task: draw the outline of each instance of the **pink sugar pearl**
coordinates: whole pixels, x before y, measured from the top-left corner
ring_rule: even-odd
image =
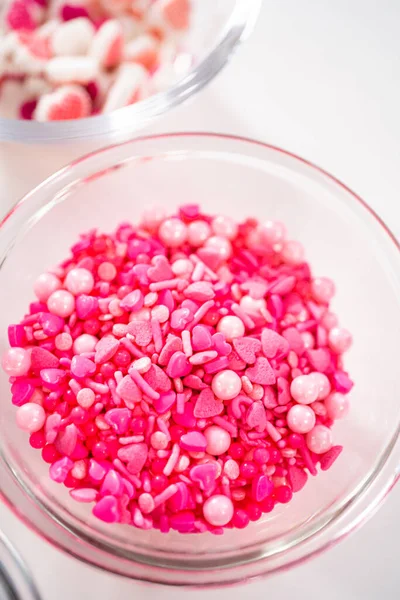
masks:
[[[342,354],[350,348],[352,344],[352,337],[349,331],[345,329],[337,327],[334,327],[329,331],[328,338],[329,345],[333,352],[338,354]]]
[[[325,374],[317,372],[313,372],[308,377],[312,379],[316,383],[318,387],[318,395],[317,400],[323,400],[328,397],[331,390],[331,386],[328,378]]]
[[[224,334],[225,338],[229,342],[236,338],[244,336],[245,332],[245,326],[243,322],[239,317],[229,315],[221,318],[217,326],[217,331]]]
[[[287,414],[287,423],[290,429],[295,433],[305,434],[311,431],[315,425],[316,419],[315,412],[308,406],[300,405],[296,405],[291,407]]]
[[[93,289],[94,285],[94,279],[92,274],[89,270],[82,268],[74,268],[68,273],[65,279],[65,286],[69,292],[70,292],[75,296],[82,294],[90,294]]]
[[[229,433],[225,430],[220,427],[216,426],[210,426],[204,431],[204,435],[207,441],[206,452],[213,456],[218,456],[223,454],[228,451],[231,443],[231,437]]]
[[[304,250],[303,245],[296,241],[288,241],[284,243],[281,252],[281,256],[284,261],[290,265],[296,265],[300,264],[304,262]]]
[[[293,380],[290,387],[290,392],[292,396],[298,403],[303,404],[310,404],[318,399],[319,391],[319,383],[313,378],[307,375],[300,375]]]
[[[16,421],[19,428],[30,433],[33,433],[41,430],[46,420],[46,415],[45,411],[42,406],[38,404],[29,402],[19,407],[16,413]]]
[[[349,403],[348,398],[344,395],[338,392],[334,392],[327,397],[325,401],[325,406],[327,410],[328,417],[333,420],[344,418],[348,414],[349,408]]]
[[[220,236],[212,236],[206,241],[205,246],[207,248],[213,250],[217,253],[221,260],[226,261],[231,257],[232,253],[232,246],[230,242],[227,238]]]
[[[88,334],[82,334],[75,339],[73,345],[73,351],[75,355],[85,353],[89,353],[94,351],[95,347],[99,340],[95,336]]]
[[[232,519],[234,512],[234,507],[232,501],[227,496],[221,495],[214,495],[207,499],[203,506],[203,511],[204,517],[208,523],[216,527],[221,527],[227,525]]]
[[[98,266],[97,273],[99,277],[102,281],[109,282],[113,281],[115,278],[117,274],[117,270],[115,266],[110,262],[105,261]]]
[[[283,242],[285,238],[286,234],[286,229],[282,222],[268,220],[264,222],[261,226],[259,230],[261,240],[265,243],[272,246],[279,243]]]
[[[22,348],[14,347],[9,349],[3,354],[2,359],[2,366],[5,372],[10,376],[17,377],[26,375],[30,369],[31,361],[29,352]]]
[[[82,388],[78,393],[76,397],[77,398],[77,402],[81,407],[85,409],[89,408],[94,404],[95,400],[95,393],[89,388]]]
[[[237,237],[238,231],[238,226],[236,222],[231,218],[223,215],[219,215],[212,220],[211,225],[213,232],[216,236],[221,236],[226,238],[232,240]]]
[[[223,370],[215,375],[212,381],[212,389],[215,395],[218,398],[222,400],[230,400],[236,397],[239,393],[241,389],[242,385],[241,379],[238,374],[234,371],[230,370]]]
[[[168,247],[176,248],[182,245],[186,242],[187,236],[187,227],[183,221],[177,218],[169,218],[162,222],[159,228],[158,234],[161,241]]]
[[[211,235],[211,229],[209,225],[206,221],[197,220],[190,223],[187,227],[187,231],[188,241],[192,246],[197,247],[202,246]]]
[[[63,318],[69,317],[74,311],[75,307],[75,300],[73,295],[69,291],[63,290],[57,290],[51,294],[47,301],[47,305],[50,312],[54,314]]]
[[[60,279],[55,275],[51,273],[42,273],[36,280],[33,287],[35,293],[38,299],[42,302],[46,302],[53,292],[54,292],[62,287]]]
[[[252,298],[250,295],[244,295],[240,300],[239,304],[241,309],[245,312],[249,314],[258,314],[260,310],[266,309],[266,301],[263,299],[265,298],[257,299]]]
[[[55,345],[58,350],[62,351],[66,351],[70,349],[73,345],[73,341],[71,335],[67,333],[64,332],[57,335],[55,339]]]
[[[310,451],[314,452],[316,454],[322,454],[326,452],[331,449],[333,443],[331,430],[327,427],[323,425],[316,425],[308,434],[307,432],[306,441],[307,445]]]
[[[313,279],[311,283],[311,293],[314,299],[318,302],[329,304],[335,293],[335,286],[332,280],[328,278],[324,277],[319,277]]]

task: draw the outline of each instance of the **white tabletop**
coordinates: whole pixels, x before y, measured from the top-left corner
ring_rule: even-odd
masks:
[[[400,104],[400,52],[399,35],[400,3],[396,0],[264,0],[262,15],[254,34],[219,78],[196,99],[159,121],[152,131],[204,130],[234,133],[257,138],[290,150],[314,162],[338,177],[366,200],[384,219],[396,234],[400,234],[399,174]],[[399,597],[400,516],[397,510],[400,492],[399,487],[393,491],[380,511],[359,531],[330,551],[303,566],[265,580],[251,583],[248,591],[241,587],[207,592],[209,599],[239,597],[245,590],[255,600],[272,597],[276,600],[286,600],[291,597],[310,600],[394,599]],[[172,600],[189,596],[194,600],[203,598],[204,592],[146,586],[111,576],[80,564],[56,551],[21,525],[8,509],[0,506],[0,526],[19,548],[29,563],[45,600],[84,600],[87,596],[101,600],[119,600],[133,598]],[[30,148],[19,149],[4,145],[0,149],[1,212],[43,177],[82,152],[82,147],[71,147],[55,154],[53,149],[42,149],[40,164]],[[19,169],[14,159],[19,153]]]

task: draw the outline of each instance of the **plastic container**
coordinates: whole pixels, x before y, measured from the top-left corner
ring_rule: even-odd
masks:
[[[41,600],[33,580],[24,561],[6,537],[0,531],[0,600]]]
[[[182,78],[168,89],[145,100],[112,113],[78,120],[46,123],[0,118],[0,140],[5,141],[42,144],[47,143],[59,143],[70,141],[96,140],[104,144],[129,138],[133,133],[147,125],[155,118],[165,113],[173,107],[186,100],[209,83],[225,65],[236,47],[246,36],[252,28],[263,0],[191,0],[192,4],[191,26],[184,39],[181,54],[192,57],[193,68],[187,72],[185,67]],[[181,69],[177,66],[178,74]]]
[[[286,223],[290,237],[302,241],[315,274],[333,277],[338,287],[334,307],[342,325],[353,331],[355,343],[345,363],[357,385],[351,393],[351,415],[334,426],[334,441],[344,445],[344,452],[331,469],[310,480],[288,505],[280,505],[262,520],[241,531],[233,530],[217,537],[205,533],[197,536],[140,531],[128,526],[102,524],[91,515],[90,507],[74,502],[64,487],[51,481],[39,452],[30,449],[26,434],[17,429],[6,375],[1,374],[0,443],[0,491],[16,513],[43,537],[75,557],[109,571],[129,577],[171,584],[203,585],[229,583],[287,568],[327,549],[357,527],[373,513],[398,478],[400,457],[399,421],[398,341],[400,337],[400,257],[398,244],[379,218],[351,191],[324,171],[282,150],[253,141],[226,136],[194,134],[179,134],[139,139],[92,154],[73,163],[43,183],[14,208],[0,227],[1,351],[6,347],[6,325],[20,318],[32,296],[32,283],[38,274],[64,257],[79,233],[96,226],[109,232],[120,220],[136,220],[144,206],[159,204],[169,209],[188,200],[201,203],[206,210],[223,212],[238,218],[253,215],[262,220],[273,217]]]

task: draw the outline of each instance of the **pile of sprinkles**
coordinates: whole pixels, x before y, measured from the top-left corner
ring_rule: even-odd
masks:
[[[18,427],[29,433],[31,447],[40,450],[52,480],[65,485],[74,500],[93,504],[93,514],[104,522],[129,524],[144,530],[221,534],[227,528],[242,528],[272,511],[277,503],[288,503],[319,470],[328,470],[343,449],[333,443],[331,426],[348,412],[348,393],[353,385],[343,365],[343,353],[351,346],[351,334],[340,326],[329,305],[336,290],[331,279],[313,276],[300,243],[287,240],[284,225],[274,221],[259,222],[251,217],[238,224],[229,216],[204,214],[198,205],[183,205],[174,216],[166,216],[161,209],[147,211],[136,226],[124,221],[111,235],[89,230],[71,247],[71,256],[58,266],[39,276],[34,284],[35,300],[20,323],[8,326],[9,348],[3,356],[2,367],[9,376]]]

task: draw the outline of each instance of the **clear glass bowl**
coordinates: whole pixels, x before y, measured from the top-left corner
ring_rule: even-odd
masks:
[[[5,499],[26,523],[49,541],[78,558],[109,571],[134,578],[171,584],[209,585],[232,582],[286,568],[321,552],[349,533],[372,514],[397,479],[400,456],[399,428],[400,416],[398,366],[398,341],[400,337],[400,264],[399,245],[377,216],[349,189],[322,170],[286,152],[251,140],[210,134],[179,134],[142,138],[97,152],[71,164],[40,185],[13,209],[0,228],[0,287],[2,294],[0,317],[0,351],[7,347],[6,326],[20,318],[32,297],[32,284],[37,275],[63,258],[80,232],[96,226],[108,232],[122,220],[136,220],[145,205],[162,205],[171,210],[180,202],[199,202],[207,211],[220,211],[241,219],[252,214],[261,220],[272,218],[285,222],[292,239],[302,240],[315,274],[331,276],[337,283],[337,296],[333,304],[341,323],[353,332],[355,343],[345,362],[356,384],[351,394],[351,411],[348,418],[334,426],[334,440],[346,449],[330,470],[311,480],[289,505],[280,505],[270,514],[242,531],[232,530],[219,537],[206,534],[196,536],[140,531],[128,526],[104,524],[93,517],[89,507],[73,501],[64,487],[51,481],[38,451],[31,450],[26,434],[17,429],[6,375],[0,374],[0,488]]]
[[[149,124],[153,119],[186,100],[201,89],[214,78],[225,65],[239,43],[243,41],[254,25],[263,0],[192,0],[192,13],[190,29],[183,42],[182,54],[191,55],[194,67],[188,72],[172,87],[145,100],[112,113],[78,120],[43,123],[32,121],[0,118],[0,140],[27,143],[56,143],[68,141],[99,140],[106,144],[127,139],[135,132]]]
[[[19,554],[0,530],[0,600],[40,600],[39,593],[25,563]]]

